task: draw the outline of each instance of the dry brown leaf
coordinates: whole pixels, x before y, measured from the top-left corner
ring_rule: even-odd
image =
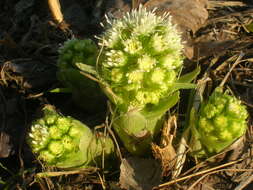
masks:
[[[121,188],[128,190],[152,190],[152,188],[160,184],[161,178],[161,168],[155,159],[147,159],[135,157],[131,157],[129,158],[123,159],[120,168],[120,181],[119,181]]]
[[[208,13],[205,7],[207,6],[207,0],[149,0],[145,5],[146,8],[152,9],[156,7],[157,7],[157,12],[163,13],[167,11],[171,14],[174,20],[174,21],[181,29],[186,30],[192,30],[194,33],[204,24],[208,17]]]

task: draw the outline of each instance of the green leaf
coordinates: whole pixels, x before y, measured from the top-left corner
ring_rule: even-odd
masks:
[[[188,135],[187,139],[190,139],[188,144],[191,150],[191,155],[195,157],[204,157],[206,156],[206,152],[199,139],[200,139],[200,135],[197,129],[196,128],[196,124],[197,113],[195,109],[193,107],[190,112],[190,115],[189,128],[191,132],[192,133],[188,133],[189,137]]]
[[[49,91],[51,93],[72,93],[72,90],[69,88],[56,88]]]
[[[179,91],[177,90],[184,89],[192,89],[197,87],[197,85],[196,84],[188,83],[179,83],[177,82],[172,85],[172,89],[173,91],[171,92]]]
[[[179,91],[178,91],[173,94],[165,98],[161,99],[159,103],[156,105],[148,105],[141,111],[143,115],[145,115],[146,118],[149,118],[160,117],[167,111],[177,103],[179,99]]]
[[[178,79],[177,83],[188,83],[195,79],[200,72],[200,67],[198,66],[195,70],[182,76]]]
[[[96,76],[98,76],[98,74],[94,66],[89,65],[81,63],[75,63],[75,66],[82,71],[90,74]]]
[[[246,25],[246,29],[250,32],[253,32],[253,23],[249,23],[251,24]]]

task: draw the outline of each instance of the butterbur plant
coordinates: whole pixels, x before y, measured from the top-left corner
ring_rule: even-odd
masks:
[[[58,78],[70,87],[74,94],[78,95],[79,103],[84,102],[83,106],[88,110],[98,103],[96,96],[103,91],[110,101],[112,106],[112,112],[111,119],[113,128],[129,152],[139,155],[144,154],[150,148],[150,144],[161,129],[164,115],[168,110],[178,102],[179,96],[179,89],[186,88],[193,88],[196,86],[189,83],[195,78],[199,71],[198,68],[191,73],[181,76],[180,75],[183,65],[183,60],[182,51],[183,47],[180,34],[177,30],[175,25],[171,23],[171,18],[168,13],[161,16],[157,16],[154,11],[147,11],[144,7],[140,7],[124,14],[122,18],[107,18],[104,33],[98,37],[99,41],[100,51],[99,52],[93,42],[89,40],[68,41],[60,51]],[[92,78],[97,80],[102,90],[101,92],[97,89],[94,91],[90,92],[86,81]],[[85,73],[88,78],[79,75]],[[91,99],[90,100],[90,95],[95,97]]]
[[[27,141],[31,148],[33,152],[37,155],[39,159],[45,162],[47,166],[52,166],[60,168],[83,168],[101,163],[102,157],[109,158],[114,152],[114,144],[110,138],[98,133],[93,133],[88,126],[73,118],[68,116],[63,116],[56,112],[54,108],[50,105],[46,105],[43,109],[43,117],[37,120],[32,123],[31,130],[28,135]]]
[[[233,142],[244,134],[247,128],[247,120],[248,114],[245,106],[241,104],[241,101],[234,97],[228,94],[227,92],[223,93],[222,89],[220,87],[216,88],[207,101],[202,103],[199,112],[195,115],[196,120],[192,127],[192,133],[193,137],[190,146],[192,150],[193,155],[199,157],[208,157],[215,154],[219,153],[233,143]]]
[[[198,69],[180,78],[180,74],[183,66],[183,58],[182,53],[183,45],[181,41],[181,37],[175,26],[171,21],[171,16],[167,13],[161,16],[157,16],[154,11],[147,11],[144,7],[140,7],[124,14],[122,18],[117,19],[107,17],[107,22],[105,25],[105,31],[99,38],[99,44],[102,50],[101,57],[96,67],[101,87],[112,103],[113,107],[112,120],[113,128],[129,152],[139,155],[143,155],[150,148],[150,144],[154,138],[159,132],[162,126],[162,120],[166,111],[176,104],[179,98],[179,89],[186,88],[193,88],[196,86],[188,83],[198,74]]]

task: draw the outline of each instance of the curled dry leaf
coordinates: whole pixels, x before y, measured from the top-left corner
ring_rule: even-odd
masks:
[[[165,122],[162,133],[160,146],[156,145],[157,144],[152,144],[152,149],[154,157],[160,161],[162,166],[162,175],[164,176],[168,176],[172,171],[174,167],[176,158],[176,152],[172,144],[173,137],[175,136],[175,132],[177,127],[176,124],[176,118],[175,116],[171,116],[167,122]]]

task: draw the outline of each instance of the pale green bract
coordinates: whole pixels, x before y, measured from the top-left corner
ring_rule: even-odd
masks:
[[[38,155],[38,158],[44,161],[47,166],[53,166],[61,168],[81,168],[94,165],[100,163],[96,163],[99,159],[101,160],[102,156],[108,157],[108,156],[113,154],[114,150],[114,146],[112,140],[108,137],[101,135],[95,135],[86,125],[75,119],[71,117],[62,116],[56,112],[52,106],[46,105],[43,110],[44,116],[37,120],[32,123],[31,130],[28,136],[28,143],[34,153]]]
[[[247,128],[247,120],[248,114],[245,106],[241,104],[241,101],[232,96],[222,92],[222,89],[218,88],[212,93],[213,94],[209,97],[208,101],[203,103],[198,114],[196,123],[194,127],[193,133],[197,138],[192,143],[192,148],[198,139],[202,147],[202,148],[196,146],[193,150],[198,157],[204,157],[218,153],[233,143],[233,142],[244,134]],[[198,150],[196,149],[201,148]]]
[[[171,23],[171,18],[168,13],[161,16],[157,16],[154,11],[148,11],[141,6],[140,8],[127,12],[121,19],[111,19],[107,18],[107,23],[104,34],[100,38],[100,45],[104,52],[104,56],[101,65],[100,73],[101,77],[110,87],[117,97],[117,105],[123,105],[129,109],[127,110],[138,107],[142,108],[148,104],[158,104],[161,98],[167,97],[171,92],[173,85],[176,81],[182,68],[183,58],[181,53],[183,48],[180,33],[177,31],[176,26]]]

